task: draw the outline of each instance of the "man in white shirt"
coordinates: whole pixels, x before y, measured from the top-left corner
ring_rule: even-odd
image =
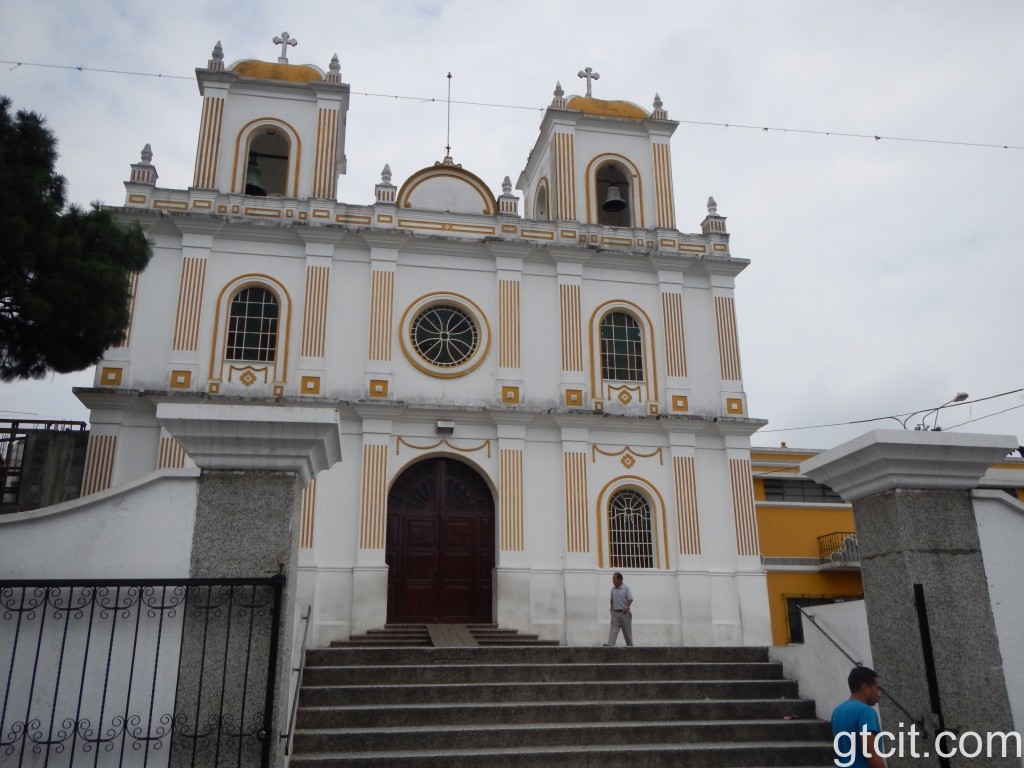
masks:
[[[611,615],[609,638],[607,645],[612,647],[616,644],[619,631],[621,630],[626,646],[633,646],[633,641],[631,625],[632,620],[631,607],[634,598],[630,588],[623,584],[623,578],[621,572],[615,572],[612,578],[613,584],[610,595],[610,617]]]

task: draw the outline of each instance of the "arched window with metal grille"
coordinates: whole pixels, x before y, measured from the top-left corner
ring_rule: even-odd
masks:
[[[226,349],[226,360],[237,361],[275,362],[278,337],[279,303],[273,292],[259,286],[253,286],[239,291],[232,299],[229,312]]]
[[[617,490],[610,498],[608,512],[609,548],[610,557],[609,566],[615,568],[655,568],[654,542],[651,505],[643,493],[631,488]]]
[[[602,376],[604,380],[631,381],[644,381],[644,363],[642,335],[640,326],[633,316],[623,311],[613,311],[603,317],[600,327]]]

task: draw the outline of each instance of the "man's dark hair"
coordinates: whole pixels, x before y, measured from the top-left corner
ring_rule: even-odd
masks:
[[[857,666],[852,669],[848,678],[848,684],[851,693],[855,693],[864,685],[872,685],[877,680],[879,676],[877,672],[870,668],[862,666]]]
[[[621,580],[623,578],[621,573],[620,572],[616,572],[613,574],[613,578],[617,578]]]

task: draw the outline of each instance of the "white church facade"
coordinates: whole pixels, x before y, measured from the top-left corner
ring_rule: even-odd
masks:
[[[741,377],[733,285],[748,261],[731,253],[725,222],[711,199],[698,233],[677,230],[670,157],[673,123],[657,96],[652,109],[590,96],[567,97],[558,86],[515,189],[507,177],[499,192],[448,156],[398,180],[386,165],[371,205],[337,202],[337,176],[344,171],[348,92],[336,57],[328,67],[245,60],[226,66],[219,44],[206,68],[196,70],[203,101],[193,184],[187,189],[161,188],[148,146],[132,169],[120,218],[141,223],[153,243],[154,259],[135,281],[132,326],[123,346],[107,351],[92,388],[78,392],[92,413],[84,493],[97,493],[196,463],[159,413],[160,405],[232,406],[260,418],[269,408],[296,409],[336,424],[341,457],[305,483],[298,514],[297,604],[312,606],[312,643],[323,644],[390,623],[496,623],[570,645],[598,645],[606,634],[611,573],[621,571],[636,595],[634,633],[642,645],[766,645],[771,643],[766,578],[759,551],[750,460],[750,437],[764,422],[750,417]],[[211,418],[210,433],[228,427]]]

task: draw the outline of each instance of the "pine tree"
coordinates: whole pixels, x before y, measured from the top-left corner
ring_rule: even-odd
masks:
[[[21,110],[12,118],[10,99],[0,96],[0,380],[43,377],[48,371],[63,373],[82,370],[96,363],[106,349],[122,342],[129,323],[131,273],[143,270],[151,255],[151,248],[138,223],[128,228],[118,223],[111,213],[94,204],[89,212],[73,205],[65,209],[65,179],[55,172],[57,142],[40,115]]]

